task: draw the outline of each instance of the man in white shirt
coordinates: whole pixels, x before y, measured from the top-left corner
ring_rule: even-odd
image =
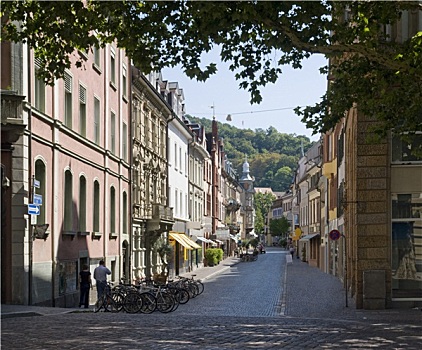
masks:
[[[103,295],[105,288],[107,284],[107,275],[111,274],[110,268],[109,270],[105,265],[105,264],[104,260],[100,260],[99,265],[99,266],[95,268],[94,273],[94,279],[96,280],[97,296],[98,299]]]

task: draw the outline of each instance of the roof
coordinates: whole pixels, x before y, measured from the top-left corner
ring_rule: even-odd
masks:
[[[270,187],[255,187],[255,192],[257,193],[261,193],[266,194],[264,193],[269,193],[274,195],[274,193]]]

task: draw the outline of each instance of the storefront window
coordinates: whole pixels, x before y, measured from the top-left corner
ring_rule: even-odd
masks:
[[[63,261],[59,263],[59,294],[61,295],[71,293],[77,291],[78,279],[78,270],[77,261]]]
[[[393,289],[393,298],[422,298],[422,193],[400,194],[393,195],[392,204],[392,267]]]

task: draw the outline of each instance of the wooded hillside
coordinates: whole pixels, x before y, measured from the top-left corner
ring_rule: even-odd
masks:
[[[305,152],[312,144],[309,138],[303,135],[288,134],[280,133],[275,127],[270,127],[266,130],[262,129],[240,129],[225,123],[218,122],[218,127],[219,137],[224,139],[224,148],[228,158],[233,164],[239,175],[241,175],[242,169],[242,165],[246,155],[250,166],[250,175],[255,177],[255,187],[271,187],[273,191],[286,191],[289,187],[292,181],[293,173],[297,166],[297,162],[301,156],[301,150],[302,144]],[[207,132],[211,132],[211,119],[199,118],[188,115],[186,117],[192,122],[198,123],[204,126]]]

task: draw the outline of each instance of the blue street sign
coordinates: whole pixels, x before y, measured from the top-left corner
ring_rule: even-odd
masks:
[[[42,205],[42,195],[36,194],[34,194],[33,197],[33,204],[38,205]]]
[[[40,188],[40,181],[35,179],[33,181],[33,186],[37,188]]]
[[[40,213],[40,207],[38,205],[32,204],[28,204],[28,214],[31,215],[39,215]]]

